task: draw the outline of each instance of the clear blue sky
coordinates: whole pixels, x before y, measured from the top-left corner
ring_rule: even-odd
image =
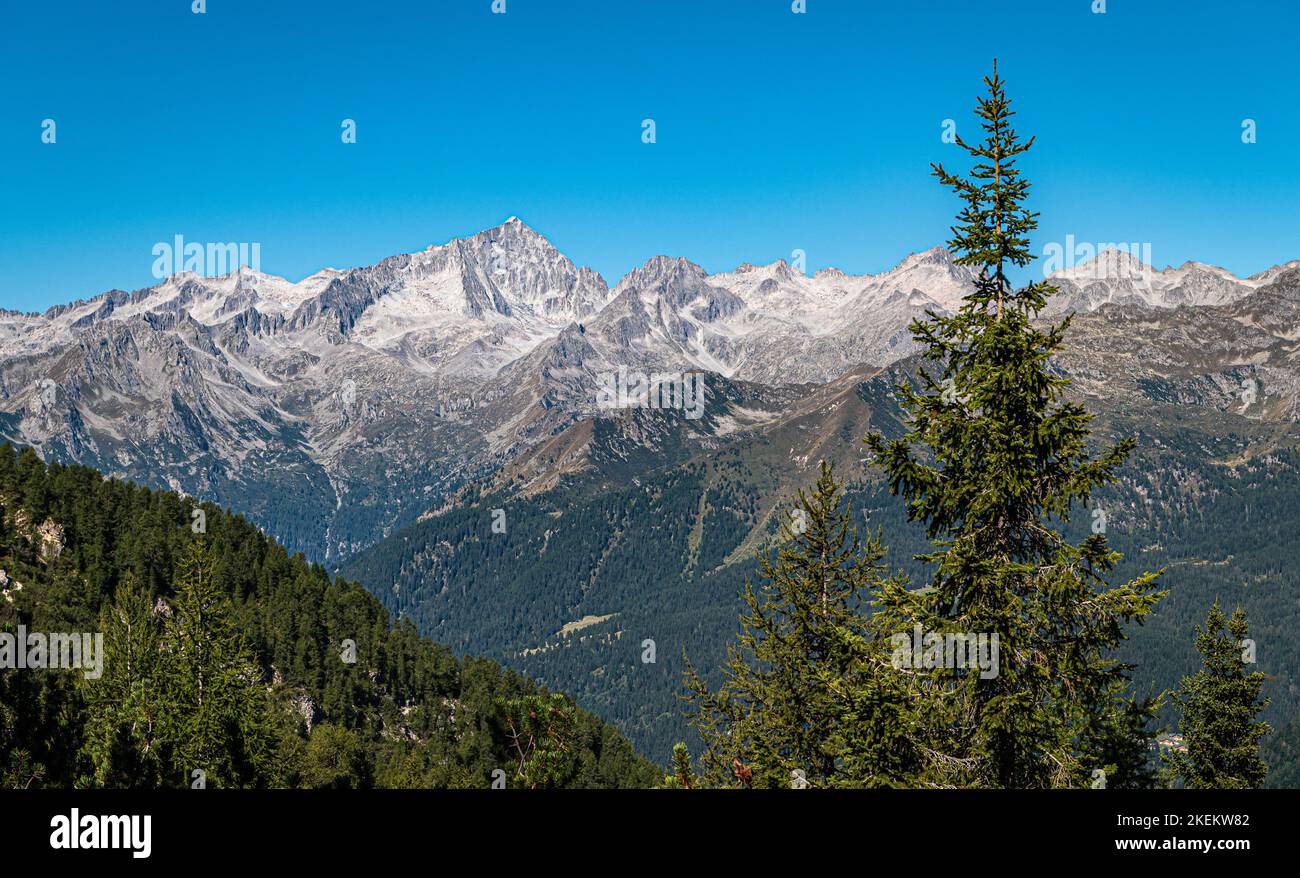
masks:
[[[943,242],[956,203],[928,174],[928,161],[958,158],[939,138],[945,117],[971,132],[970,108],[995,54],[1017,104],[1021,128],[1040,137],[1026,164],[1043,219],[1035,250],[1070,233],[1086,241],[1150,241],[1157,266],[1197,258],[1246,274],[1300,255],[1300,4],[1292,0],[1213,2],[1109,0],[1106,15],[1091,14],[1091,0],[999,0],[995,2],[807,0],[807,15],[791,14],[789,0],[508,0],[506,15],[490,14],[491,0],[208,0],[206,15],[191,14],[189,0],[8,2],[0,20],[0,307],[28,309],[151,284],[152,245],[181,233],[190,241],[261,242],[263,270],[297,279],[326,265],[348,268],[478,231],[516,213],[573,258],[614,280],[655,253],[684,255],[715,271],[806,251],[809,271],[831,264],[853,272],[885,270],[907,253]],[[656,119],[658,143],[641,143],[641,120]],[[357,121],[358,143],[340,143],[340,122]],[[57,144],[41,144],[41,120],[57,121]],[[1257,120],[1258,143],[1240,142],[1244,118]]]

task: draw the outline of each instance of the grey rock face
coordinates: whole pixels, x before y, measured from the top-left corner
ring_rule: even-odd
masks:
[[[831,268],[809,276],[783,261],[711,275],[687,259],[657,255],[610,288],[600,275],[571,261],[516,217],[494,229],[353,270],[326,269],[297,283],[244,268],[222,278],[180,274],[134,293],[118,290],[36,314],[0,313],[0,439],[35,447],[45,458],[89,464],[106,473],[220,502],[244,513],[290,547],[324,562],[352,553],[436,506],[467,482],[490,474],[581,419],[611,416],[596,404],[601,377],[623,370],[709,373],[719,407],[690,428],[704,442],[711,431],[733,430],[757,416],[734,399],[798,399],[791,387],[828,382],[864,364],[887,366],[914,352],[909,323],[929,311],[952,311],[972,285],[973,275],[939,247],[912,255],[881,275],[852,276]],[[1054,311],[1098,311],[1067,366],[1091,393],[1146,392],[1156,371],[1181,394],[1199,394],[1226,407],[1249,369],[1261,384],[1260,406],[1294,405],[1294,292],[1300,263],[1288,263],[1244,280],[1193,262],[1144,283],[1106,277],[1113,259],[1091,271],[1061,278]],[[1209,382],[1178,384],[1203,363]]]

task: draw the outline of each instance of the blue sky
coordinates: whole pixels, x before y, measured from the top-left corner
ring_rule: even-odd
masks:
[[[8,3],[0,30],[0,307],[32,310],[102,292],[151,285],[152,246],[182,233],[188,241],[260,242],[262,270],[298,279],[326,265],[348,268],[478,231],[517,214],[572,258],[613,281],[654,254],[685,255],[713,271],[807,252],[807,270],[833,265],[852,272],[879,271],[944,239],[957,202],[928,176],[928,162],[959,158],[940,138],[944,118],[972,132],[971,106],[995,54],[1017,105],[1021,129],[1040,138],[1025,164],[1043,222],[1034,248],[1060,240],[1150,242],[1157,266],[1198,259],[1247,274],[1300,255],[1300,36],[1300,5],[1291,0],[1239,0],[1223,3],[1108,0],[1105,15],[1091,13],[1091,0],[1001,0],[994,2],[807,0],[807,14],[792,14],[789,0],[509,0],[506,15],[491,14],[491,0],[337,2],[294,0],[207,0],[207,14],[192,14],[189,0],[64,2]],[[357,143],[340,142],[345,117],[357,120]],[[1242,144],[1242,119],[1257,123],[1258,143]],[[41,143],[41,122],[56,121],[57,143]],[[657,143],[641,143],[644,118],[656,121]]]

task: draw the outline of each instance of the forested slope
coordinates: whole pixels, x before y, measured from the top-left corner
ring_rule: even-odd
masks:
[[[102,632],[105,658],[101,672],[12,667],[0,668],[0,778],[6,786],[190,786],[200,776],[207,786],[367,787],[488,787],[499,768],[508,786],[648,786],[663,777],[613,728],[488,659],[457,658],[445,647],[421,638],[409,620],[394,624],[373,595],[288,552],[240,516],[172,494],[105,479],[89,468],[42,464],[34,452],[0,444],[0,633]],[[552,726],[534,750],[516,748],[509,730],[537,708]],[[206,747],[205,740],[230,742],[228,747]]]
[[[693,741],[680,701],[683,650],[706,674],[722,664],[725,645],[735,632],[739,592],[746,576],[755,575],[754,551],[763,536],[772,534],[793,488],[812,483],[811,468],[821,455],[837,460],[860,526],[882,529],[890,566],[905,570],[919,587],[931,574],[912,557],[931,548],[922,528],[907,521],[904,508],[859,460],[860,423],[868,415],[888,433],[900,428],[889,420],[888,388],[905,374],[896,370],[858,383],[826,407],[834,416],[796,423],[675,464],[626,473],[618,466],[600,463],[585,473],[565,475],[550,491],[472,494],[355,557],[342,570],[373,589],[387,605],[459,651],[486,653],[564,692],[623,730],[650,757],[666,761],[676,740]],[[1263,744],[1273,786],[1298,784],[1296,712],[1300,709],[1300,644],[1294,623],[1300,610],[1300,582],[1294,570],[1295,521],[1300,514],[1300,461],[1289,435],[1270,443],[1265,425],[1186,419],[1175,406],[1153,402],[1140,418],[1106,411],[1098,420],[1101,438],[1136,435],[1139,445],[1115,484],[1094,498],[1107,517],[1107,538],[1124,556],[1114,581],[1165,567],[1160,586],[1171,592],[1143,627],[1134,626],[1122,656],[1136,665],[1134,684],[1142,695],[1169,689],[1198,668],[1193,631],[1217,597],[1228,610],[1240,603],[1248,613],[1271,705],[1263,716],[1275,727]],[[1077,508],[1066,532],[1080,539],[1096,522],[1091,509]],[[492,532],[492,509],[505,511],[505,532]],[[642,660],[646,639],[655,641],[655,662]]]

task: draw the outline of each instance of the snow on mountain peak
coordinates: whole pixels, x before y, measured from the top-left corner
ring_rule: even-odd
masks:
[[[941,246],[935,246],[927,250],[913,253],[900,262],[891,272],[896,272],[923,265],[953,266],[954,262],[952,255],[948,250]]]
[[[1257,287],[1267,285],[1280,275],[1291,270],[1300,269],[1300,259],[1288,261],[1252,275],[1246,280]]]
[[[238,333],[251,334],[261,369],[281,359],[295,363],[305,350],[319,357],[322,342],[388,355],[427,374],[465,369],[465,374],[489,375],[575,323],[590,322],[603,310],[614,320],[624,313],[638,313],[702,364],[714,363],[729,374],[761,376],[785,370],[779,351],[810,345],[803,376],[830,374],[856,356],[880,364],[904,353],[906,321],[927,309],[956,310],[971,289],[976,273],[940,245],[914,252],[881,274],[852,275],[828,266],[808,275],[783,258],[759,266],[745,261],[731,271],[711,274],[687,258],[657,255],[626,274],[613,290],[597,272],[579,267],[515,214],[492,228],[352,270],[323,269],[297,282],[246,267],[217,278],[182,272],[136,293],[114,292],[83,303],[51,308],[44,317],[12,323],[27,345],[39,336],[68,338],[104,322],[142,319],[156,327],[198,324],[239,348]],[[1242,280],[1219,267],[1192,261],[1158,271],[1126,250],[1111,247],[1085,261],[1051,274],[1062,293],[1050,299],[1049,310],[1090,310],[1109,303],[1164,307],[1232,302],[1300,263],[1296,260]],[[624,304],[606,311],[617,295],[626,293]]]
[[[616,286],[616,293],[628,288],[646,288],[667,282],[687,283],[692,284],[705,281],[709,276],[702,267],[684,257],[672,257],[664,255],[656,255],[647,260],[644,264],[627,273]]]
[[[1155,269],[1127,251],[1111,247],[1103,250],[1093,257],[1052,272],[1049,278],[1075,281],[1108,280],[1119,279],[1123,280],[1148,281],[1152,274],[1156,273]]]
[[[1215,306],[1231,303],[1249,294],[1260,283],[1257,278],[1241,279],[1219,266],[1190,260],[1175,268],[1156,269],[1129,250],[1111,247],[1103,250],[1093,258],[1053,272],[1048,278],[1058,289],[1058,294],[1049,299],[1047,311],[1051,313],[1093,310],[1105,304],[1122,304],[1161,308],[1185,306]],[[1143,248],[1149,259],[1149,245]]]

